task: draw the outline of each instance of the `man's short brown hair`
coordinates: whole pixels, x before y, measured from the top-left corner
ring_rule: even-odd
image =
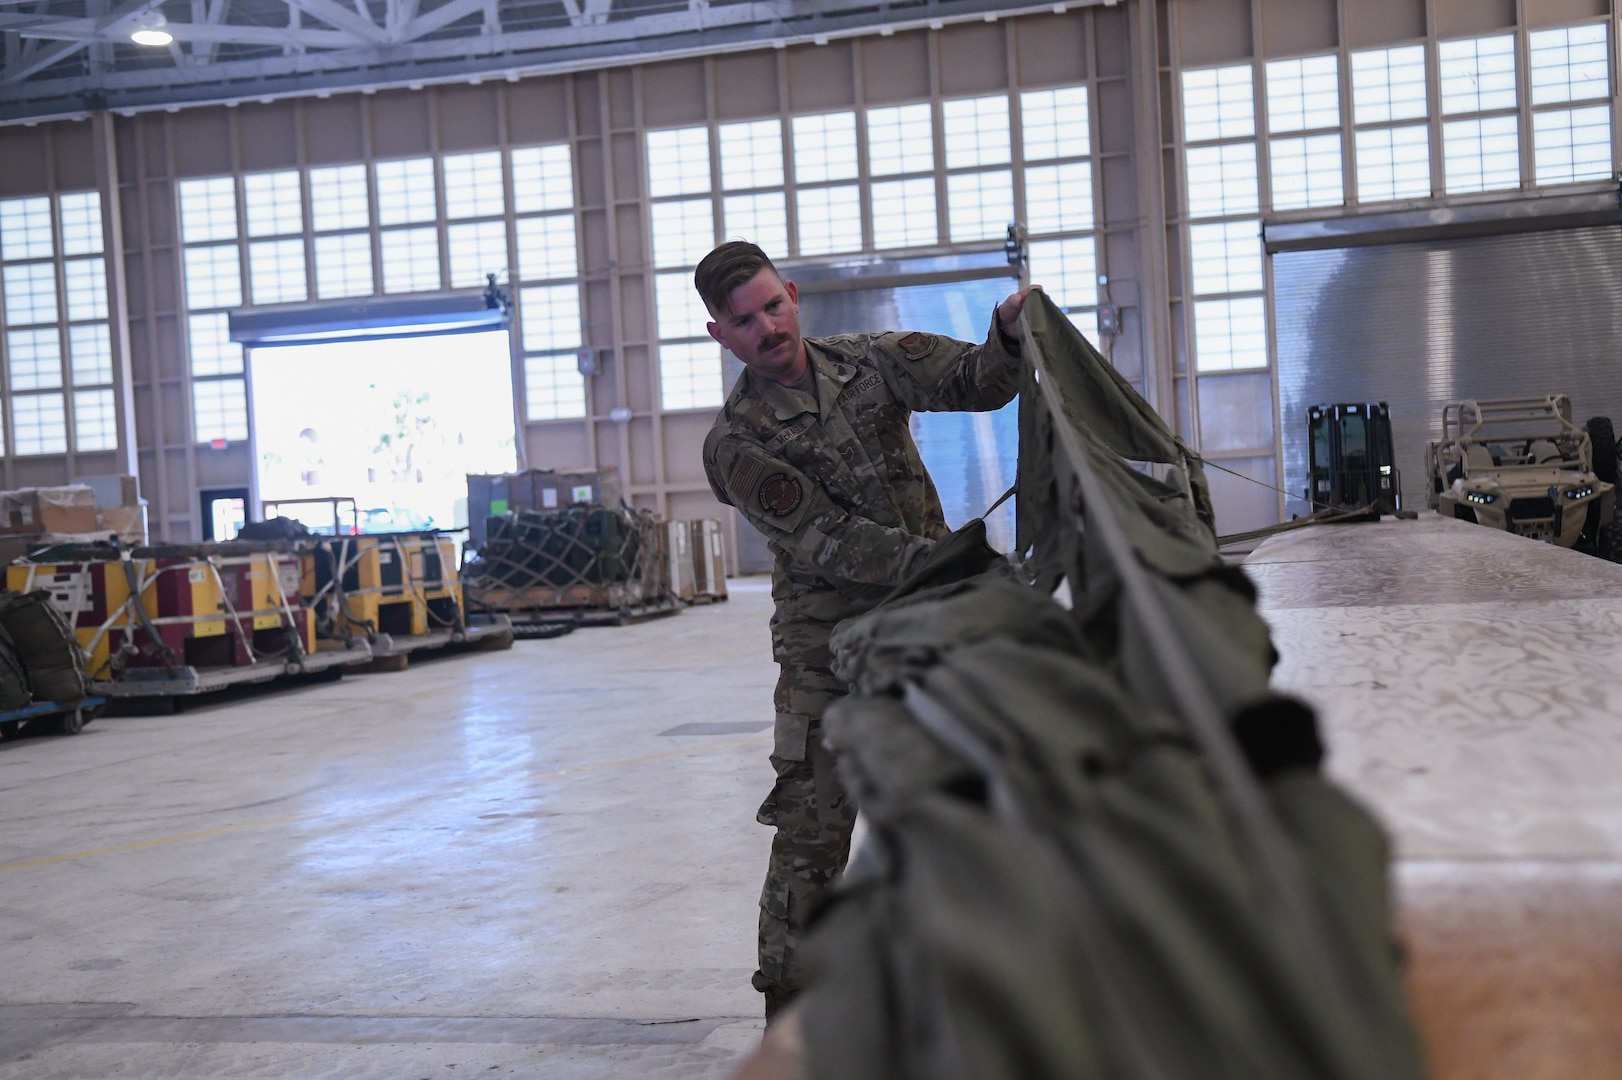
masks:
[[[718,317],[730,311],[729,298],[730,292],[749,281],[764,268],[777,274],[775,266],[761,248],[747,241],[735,240],[722,243],[706,255],[696,268],[694,276],[695,287],[712,316]]]

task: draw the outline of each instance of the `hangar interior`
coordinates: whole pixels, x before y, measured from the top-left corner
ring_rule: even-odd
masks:
[[[266,488],[252,386],[278,344],[426,335],[454,382],[470,328],[506,332],[510,391],[492,397],[491,425],[512,431],[515,468],[617,469],[626,502],[670,520],[718,519],[732,574],[768,572],[765,544],[709,490],[699,449],[740,365],[707,337],[692,268],[721,239],[755,239],[804,290],[807,325],[831,334],[891,319],[954,336],[977,335],[1015,278],[1037,282],[1207,464],[1220,533],[1240,533],[1306,513],[1306,408],[1322,402],[1389,402],[1405,504],[1424,504],[1423,450],[1449,400],[1569,393],[1581,418],[1622,415],[1622,80],[1613,0],[923,0],[762,4],[367,0],[45,0],[0,11],[0,489],[50,487],[89,477],[136,475],[154,542],[217,538],[216,502],[238,500],[247,519],[300,491]],[[0,791],[29,838],[0,858],[12,986],[0,1004],[9,1040],[0,1075],[449,1075],[456,1062],[545,1076],[722,1076],[761,1031],[747,978],[761,837],[751,823],[772,738],[765,585],[744,576],[728,603],[625,629],[165,717],[108,721],[73,759],[35,740],[0,753]],[[1563,857],[1582,865],[1582,905],[1615,885],[1612,840],[1543,847],[1426,828],[1389,750],[1347,737],[1361,794],[1393,805],[1436,859]],[[957,525],[990,505],[1010,473],[1010,421],[926,418],[915,429]],[[1448,1058],[1446,1075],[1615,1075],[1599,1068],[1538,1072],[1525,1056]],[[1615,734],[1585,730],[1533,784],[1617,755]],[[1587,805],[1549,829],[1608,836],[1610,809]],[[553,712],[571,722],[511,736],[501,718]],[[1302,693],[1341,686],[1310,665],[1287,668]],[[520,832],[542,865],[499,868]],[[1281,624],[1330,637],[1303,600]],[[96,913],[106,895],[140,916],[135,924]],[[266,766],[250,783],[237,773],[245,755]]]

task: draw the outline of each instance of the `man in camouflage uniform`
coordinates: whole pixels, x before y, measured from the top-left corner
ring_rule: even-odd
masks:
[[[772,645],[779,668],[773,762],[778,780],[756,817],[776,830],[760,907],[759,970],[751,981],[764,995],[768,1020],[800,987],[794,952],[814,898],[846,865],[856,808],[839,783],[821,733],[822,712],[847,691],[830,667],[829,636],[837,622],[870,609],[924,560],[935,542],[949,532],[939,499],[909,431],[911,411],[992,410],[1009,402],[1017,392],[1020,370],[1014,327],[1030,288],[1013,293],[997,307],[986,343],[974,345],[928,334],[899,332],[804,339],[799,335],[797,293],[756,245],[735,241],[718,246],[697,267],[694,284],[712,316],[707,331],[746,366],[705,441],[704,460],[709,483],[720,500],[737,508],[764,534],[774,555]]]

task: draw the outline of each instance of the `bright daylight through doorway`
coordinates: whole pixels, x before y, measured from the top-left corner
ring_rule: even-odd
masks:
[[[259,496],[263,502],[337,497],[355,499],[361,531],[378,532],[423,528],[455,529],[467,525],[466,474],[511,472],[517,468],[509,334],[490,332],[254,349],[252,356],[252,399],[258,455]],[[285,508],[286,516],[304,516]]]

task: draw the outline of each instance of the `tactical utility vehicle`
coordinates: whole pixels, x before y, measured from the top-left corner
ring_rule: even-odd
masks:
[[[1570,397],[1559,394],[1541,397],[1457,402],[1444,406],[1441,439],[1427,444],[1428,504],[1440,513],[1570,548],[1580,548],[1616,561],[1622,557],[1622,538],[1613,522],[1617,450],[1609,421],[1598,417],[1583,428],[1573,424]]]

